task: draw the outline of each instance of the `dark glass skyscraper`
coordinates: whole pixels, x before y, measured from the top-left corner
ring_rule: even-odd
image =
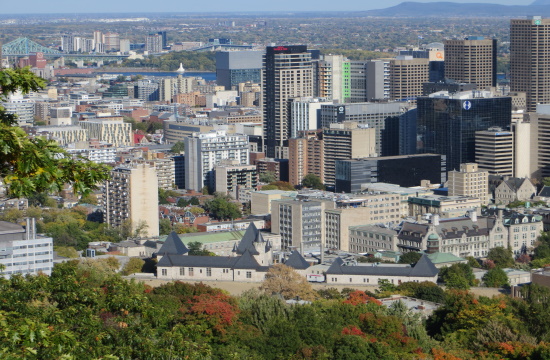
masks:
[[[263,62],[262,80],[263,100],[262,104],[264,116],[264,133],[266,153],[267,157],[278,158],[288,158],[288,140],[290,133],[290,109],[289,100],[298,97],[313,96],[313,73],[312,56],[305,45],[267,47]]]
[[[511,97],[503,97],[493,96],[488,92],[472,91],[452,94],[441,92],[417,98],[417,153],[434,153],[446,155],[448,171],[459,169],[461,163],[475,162],[475,131],[484,130],[494,126],[505,128],[511,125]]]

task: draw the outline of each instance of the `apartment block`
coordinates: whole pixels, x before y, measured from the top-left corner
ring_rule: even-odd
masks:
[[[88,137],[91,139],[96,139],[102,142],[112,143],[115,146],[126,146],[133,145],[133,138],[131,124],[120,120],[114,120],[97,118],[79,122],[80,127],[88,132]]]
[[[214,167],[215,179],[215,191],[221,193],[229,195],[234,199],[239,200],[239,190],[246,189],[253,191],[257,189],[258,178],[256,166],[252,165],[240,165],[238,160],[220,164]]]
[[[105,216],[105,221],[110,225],[114,227],[119,227],[123,225],[125,221],[129,220],[133,231],[146,224],[143,235],[155,237],[159,235],[158,190],[158,181],[155,169],[147,164],[134,164],[136,165],[121,166],[116,168],[111,171],[111,179],[105,182],[103,189],[102,204]]]
[[[489,175],[488,171],[478,169],[478,164],[474,163],[465,163],[460,165],[460,171],[453,170],[448,172],[448,180],[447,184],[449,196],[467,196],[480,199],[482,205],[487,205],[489,202],[489,195],[488,197],[489,190],[488,177]]]
[[[300,133],[300,137],[289,139],[289,182],[293,185],[300,185],[304,177],[309,174],[313,174],[322,179],[324,178],[324,143],[321,130],[314,130],[312,131],[305,131]]]

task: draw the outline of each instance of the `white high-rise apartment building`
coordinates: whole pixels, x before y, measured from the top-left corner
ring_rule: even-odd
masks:
[[[186,189],[200,191],[205,185],[214,190],[214,176],[213,171],[215,166],[221,164],[222,160],[237,160],[239,165],[245,165],[249,163],[249,144],[247,135],[233,134],[228,134],[224,131],[213,131],[208,133],[194,133],[190,136],[185,138],[185,183]]]

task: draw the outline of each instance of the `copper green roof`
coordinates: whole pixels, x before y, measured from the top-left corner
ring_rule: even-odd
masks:
[[[465,259],[460,257],[458,257],[450,253],[436,252],[437,253],[427,254],[428,258],[431,260],[433,264],[449,263],[454,262],[465,261]]]

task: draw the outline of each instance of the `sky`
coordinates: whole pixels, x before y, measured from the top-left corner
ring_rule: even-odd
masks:
[[[356,11],[385,8],[399,4],[404,0],[349,0],[342,2],[331,0],[279,0],[275,1],[253,0],[210,0],[206,1],[170,0],[153,1],[149,0],[94,0],[90,1],[74,0],[28,0],[22,1],[4,0],[1,8],[3,14],[69,13],[115,13],[136,12],[140,13],[147,12],[175,12],[179,13],[192,12],[204,12],[283,11],[287,12],[300,11]],[[467,3],[496,3],[504,5],[528,5],[534,0],[454,0],[454,2]],[[420,2],[432,2],[438,0],[424,0]]]

